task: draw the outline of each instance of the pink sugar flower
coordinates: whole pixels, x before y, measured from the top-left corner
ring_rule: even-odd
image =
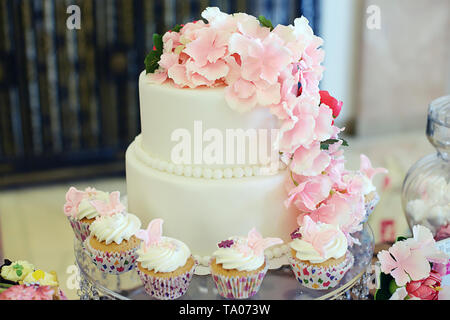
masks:
[[[358,244],[359,243],[356,238],[351,237],[351,234],[362,229],[361,221],[363,220],[365,214],[364,203],[364,198],[360,195],[343,194],[339,192],[335,192],[315,210],[311,212],[310,217],[315,221],[317,221],[338,226],[343,231],[346,236],[350,246],[354,243]]]
[[[328,166],[331,160],[329,154],[323,150],[320,149],[320,142],[315,142],[308,147],[301,146],[294,152],[292,161],[290,165],[290,169],[295,173],[307,176],[316,176],[321,174]]]
[[[333,123],[332,110],[322,103],[319,107],[319,111],[317,116],[315,119],[315,130],[314,128],[315,139],[319,141],[324,141],[328,139],[333,135],[334,131],[332,124]]]
[[[448,225],[441,226],[437,232],[435,236],[435,240],[438,241],[449,238],[450,236],[450,224],[446,224]]]
[[[161,69],[159,69],[154,72],[155,73],[150,73],[146,74],[147,80],[150,83],[157,84],[161,84],[165,82],[167,80],[168,76],[167,70]]]
[[[258,102],[257,93],[256,94],[257,89],[255,85],[251,82],[244,79],[240,78],[232,84],[225,88],[225,97],[227,102],[231,109],[241,112],[245,112],[250,110],[254,108]]]
[[[55,292],[54,288],[50,286],[22,285],[15,285],[0,293],[0,300],[52,300]],[[66,297],[62,294],[61,298],[63,299]]]
[[[411,280],[416,281],[425,278],[430,272],[430,265],[429,263],[420,252],[411,250],[410,246],[404,241],[398,241],[387,251],[383,250],[377,254],[381,265],[381,272],[392,275],[395,281],[398,286],[404,286]]]
[[[86,194],[82,191],[78,190],[74,187],[70,187],[67,193],[66,194],[66,202],[64,205],[64,212],[66,216],[68,216],[75,217],[78,212],[78,207],[85,195]]]
[[[230,53],[237,53],[240,55],[242,62],[242,77],[247,80],[252,81],[264,80],[271,84],[277,82],[278,76],[285,67],[292,62],[288,50],[282,46],[282,42],[280,38],[274,34],[269,34],[264,40],[248,38],[240,34],[235,33],[230,38],[229,49]]]
[[[314,97],[307,95],[303,95],[296,98],[296,104],[293,108],[291,117],[285,120],[283,120],[280,129],[281,138],[280,141],[280,152],[293,153],[301,146],[307,147],[314,142],[314,131],[316,122],[315,119],[318,113],[318,109]]]
[[[413,237],[408,239],[404,240],[413,252],[419,253],[426,259],[430,262],[435,263],[447,263],[450,257],[436,247],[436,243],[430,230],[422,225],[414,225],[413,228]]]
[[[339,101],[330,95],[328,91],[323,90],[319,91],[319,92],[321,99],[321,103],[329,107],[332,111],[333,118],[337,118],[341,111],[343,103],[342,101]]]
[[[208,62],[200,68],[193,60],[189,60],[186,64],[186,69],[188,73],[188,78],[196,74],[202,76],[205,80],[204,86],[205,85],[213,86],[214,81],[218,80],[226,76],[229,71],[229,67],[223,59],[221,59],[214,62]]]
[[[200,29],[197,33],[197,38],[186,44],[184,51],[187,54],[192,58],[196,66],[200,68],[203,67],[209,63],[214,63],[218,60],[222,58],[228,53],[227,48],[228,40],[229,36],[223,32],[217,29],[211,28]]]
[[[285,203],[286,207],[289,207],[293,202],[298,209],[304,212],[310,212],[316,209],[317,205],[321,202],[325,200],[329,196],[331,188],[331,181],[328,177],[323,175],[312,177],[304,177],[304,181],[300,181],[297,186],[289,191],[289,196]]]
[[[410,282],[406,284],[406,289],[409,295],[414,296],[422,300],[438,300],[439,292],[441,289],[441,281],[442,281],[441,277],[438,272],[431,271],[428,277],[424,279]]]

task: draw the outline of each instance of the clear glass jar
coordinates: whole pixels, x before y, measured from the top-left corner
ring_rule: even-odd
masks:
[[[422,158],[411,167],[406,176],[403,184],[402,193],[402,204],[409,226],[420,224],[429,228],[437,240],[439,240],[450,237],[450,94],[432,101],[429,106],[426,133],[427,137],[430,142],[436,148],[437,153],[428,155]]]

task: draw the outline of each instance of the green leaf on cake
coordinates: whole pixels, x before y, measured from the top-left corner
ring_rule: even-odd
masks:
[[[322,141],[320,145],[320,149],[324,150],[328,150],[330,145],[334,144],[341,140],[342,142],[342,146],[348,146],[348,142],[344,139],[327,139],[329,140]]]
[[[170,30],[174,32],[178,32],[183,28],[181,27],[184,27],[179,24],[176,25]]]
[[[393,281],[395,282],[394,278],[389,274],[386,274],[382,272],[380,272],[379,279],[379,287],[376,292],[374,298],[376,300],[389,300],[389,299],[392,295],[391,290],[395,287],[390,283]]]
[[[407,239],[407,238],[402,236],[398,236],[396,240],[396,242],[401,241],[403,241]]]
[[[159,61],[162,54],[163,49],[163,45],[162,36],[156,33],[154,34],[153,35],[153,42],[154,48],[146,57],[144,61],[144,62],[146,69],[146,73],[152,73],[159,68]]]
[[[271,32],[274,28],[271,21],[263,16],[264,15],[260,15],[258,18],[258,19],[262,26],[270,28]]]

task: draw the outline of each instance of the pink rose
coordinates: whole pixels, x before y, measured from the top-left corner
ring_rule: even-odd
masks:
[[[416,281],[412,281],[406,284],[406,289],[408,294],[419,298],[422,300],[438,300],[439,292],[441,288],[441,281],[442,279],[440,274],[434,271],[431,271],[429,276],[425,279]]]
[[[435,240],[438,241],[445,239],[450,237],[450,224],[448,224],[444,226],[441,226],[439,230],[437,232],[435,236]]]
[[[319,91],[321,102],[322,103],[328,106],[332,111],[333,117],[337,118],[340,113],[342,108],[343,102],[338,100],[330,95],[328,91],[322,90],[320,91]]]

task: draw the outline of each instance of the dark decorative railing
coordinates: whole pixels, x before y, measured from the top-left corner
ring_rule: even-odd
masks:
[[[288,24],[303,13],[318,33],[318,1],[295,0],[247,1],[234,0],[222,1],[192,0],[79,0],[75,1],[57,0],[0,0],[0,187],[8,185],[8,178],[15,174],[70,167],[80,167],[97,164],[95,174],[101,173],[102,164],[122,162],[118,170],[123,170],[124,150],[140,130],[137,80],[139,73],[144,67],[143,61],[146,54],[152,47],[152,36],[154,32],[162,33],[177,24],[198,19],[202,10],[208,6],[219,6],[223,12],[246,12],[253,15],[264,15],[275,23]],[[68,5],[77,4],[81,10],[81,29],[69,30],[66,25]]]

